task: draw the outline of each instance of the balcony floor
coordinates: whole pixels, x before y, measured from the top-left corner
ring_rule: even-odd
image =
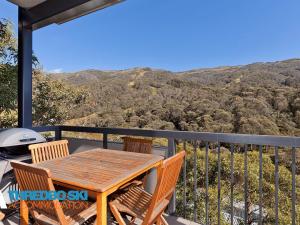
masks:
[[[167,216],[165,217],[169,224],[170,225],[198,225],[200,224],[190,221],[189,221],[179,217],[169,216]],[[16,214],[5,220],[2,222],[0,220],[0,224],[7,225],[18,225],[19,223],[19,215]],[[116,223],[112,222],[111,218],[108,222],[108,225],[116,225]],[[141,224],[140,221],[137,221],[137,225]]]

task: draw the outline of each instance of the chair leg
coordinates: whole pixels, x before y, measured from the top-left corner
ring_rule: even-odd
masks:
[[[113,204],[109,204],[111,211],[113,215],[117,221],[119,225],[126,225],[126,224],[118,210]]]
[[[135,223],[136,217],[132,217],[130,221],[130,225],[134,225]]]
[[[162,225],[162,223],[160,219],[161,218],[158,218],[155,223],[157,225]]]
[[[5,215],[5,214],[0,211],[0,221],[2,221],[4,219]]]
[[[170,225],[168,223],[162,215],[161,214],[160,219],[163,225]]]

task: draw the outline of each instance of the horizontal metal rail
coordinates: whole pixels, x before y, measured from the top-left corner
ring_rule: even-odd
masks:
[[[285,136],[263,135],[240,134],[226,133],[195,132],[183,131],[156,130],[137,129],[117,128],[104,128],[92,127],[70,126],[42,126],[38,127],[33,127],[32,129],[38,132],[48,132],[52,131],[57,132],[68,131],[73,132],[96,133],[101,133],[106,135],[110,134],[140,136],[149,137],[170,138],[184,140],[200,140],[206,142],[215,142],[235,144],[240,144],[265,145],[283,147],[293,147],[297,148],[300,147],[300,137]],[[0,129],[0,131],[3,130],[5,129]]]
[[[274,215],[275,224],[280,224],[279,218],[280,212],[280,197],[279,199],[280,188],[279,151],[290,152],[291,187],[290,188],[291,213],[290,211],[291,224],[298,224],[296,212],[298,205],[296,197],[297,190],[296,177],[297,166],[296,161],[296,152],[300,147],[300,137],[282,136],[241,134],[217,133],[199,132],[177,131],[155,130],[116,128],[83,127],[77,126],[50,126],[48,127],[34,127],[33,129],[38,132],[55,132],[55,139],[61,139],[63,132],[71,132],[94,133],[103,134],[103,148],[108,148],[108,135],[120,135],[139,136],[157,138],[166,138],[168,141],[168,152],[167,156],[173,156],[176,152],[176,144],[181,142],[185,147],[189,142],[193,147],[192,154],[189,156],[191,161],[184,163],[182,183],[183,187],[181,195],[183,195],[181,201],[183,212],[182,216],[187,217],[187,209],[190,208],[192,214],[189,218],[202,224],[220,224],[224,218],[232,225],[236,224],[235,205],[236,181],[236,175],[234,170],[237,163],[241,164],[243,179],[241,179],[243,191],[243,201],[239,200],[240,207],[243,208],[243,215],[242,222],[245,224],[252,224],[253,220],[259,224],[264,224],[265,215],[264,202],[264,198],[274,199]],[[258,199],[255,203],[258,208],[256,220],[251,211],[252,198],[248,189],[250,184],[250,164],[249,155],[252,150],[258,151],[258,160],[259,170],[257,174],[258,180],[257,190],[258,194]],[[273,151],[274,162],[274,195],[270,196],[265,196],[263,185],[264,164],[263,157],[263,151]],[[217,162],[215,172],[217,188],[215,202],[217,204],[214,209],[211,201],[212,197],[209,192],[211,175],[209,175],[210,164],[209,155],[212,149],[217,156]],[[229,164],[230,176],[227,182],[229,182],[228,197],[224,198],[223,194],[222,169],[222,145],[228,149],[230,161]],[[168,212],[173,213],[176,209],[176,202],[173,197]],[[199,169],[199,161],[198,152],[204,155],[204,166]],[[243,162],[235,160],[235,153],[243,153]],[[216,217],[214,221],[210,217],[210,210],[216,210]],[[224,210],[224,199],[228,202]],[[189,164],[193,168],[187,168]],[[225,218],[227,212],[229,216]],[[190,192],[187,191],[191,188]]]
[[[244,145],[244,144],[277,146],[280,147],[293,147],[297,148],[300,147],[300,137],[283,136],[263,135],[238,134],[224,133],[195,132],[181,131],[155,130],[138,129],[116,128],[104,128],[90,127],[68,126],[54,126],[50,127],[34,127],[33,129],[39,132],[50,131],[65,131],[76,132],[95,133],[123,135],[141,136],[148,137],[170,138],[182,140],[200,140],[206,142],[226,143],[235,144],[239,144]]]

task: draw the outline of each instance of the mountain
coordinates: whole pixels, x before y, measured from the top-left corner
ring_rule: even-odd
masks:
[[[78,105],[69,112],[67,124],[77,124],[89,126],[122,127],[133,127],[159,129],[168,129],[202,131],[240,133],[290,135],[300,136],[300,59],[291,59],[283,61],[266,63],[257,63],[241,66],[233,66],[192,70],[183,72],[174,72],[163,70],[147,68],[136,68],[125,70],[102,71],[98,70],[88,70],[71,73],[48,74],[51,79],[59,80],[73,87],[85,90],[87,97],[85,103]]]

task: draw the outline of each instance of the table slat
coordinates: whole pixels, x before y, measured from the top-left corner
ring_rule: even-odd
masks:
[[[53,181],[61,182],[79,187],[93,191],[104,192],[116,185],[120,184],[126,180],[133,178],[153,167],[162,161],[163,157],[157,155],[137,153],[103,149],[98,148],[92,150],[74,154],[63,158],[47,161],[37,164],[37,166],[48,168],[51,172]]]

